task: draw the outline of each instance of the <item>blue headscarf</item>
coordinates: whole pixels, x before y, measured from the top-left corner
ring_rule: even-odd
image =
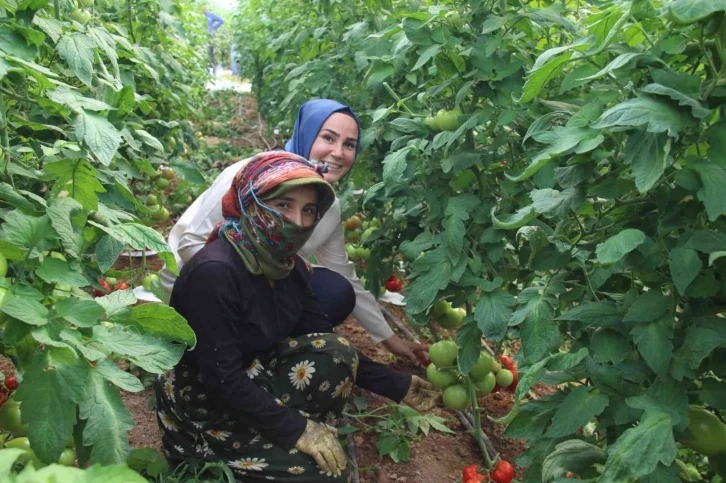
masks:
[[[328,99],[318,99],[305,102],[299,109],[292,136],[285,146],[285,150],[309,159],[311,149],[318,134],[324,123],[333,113],[340,112],[348,114],[354,118],[358,127],[358,137],[356,149],[356,155],[360,149],[361,126],[359,120],[351,108],[336,101]]]

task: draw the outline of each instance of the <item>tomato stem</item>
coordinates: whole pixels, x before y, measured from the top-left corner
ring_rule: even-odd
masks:
[[[481,427],[481,413],[476,395],[476,389],[472,381],[468,378],[467,382],[470,400],[473,408],[474,428],[474,437],[479,447],[489,470],[492,469],[493,462],[488,453],[487,448],[483,440],[483,433]]]

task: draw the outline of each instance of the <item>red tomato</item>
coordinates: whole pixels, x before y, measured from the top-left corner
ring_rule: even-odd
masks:
[[[464,468],[462,472],[462,476],[465,481],[475,477],[475,476],[479,476],[478,469],[478,465],[476,464],[470,464]]]
[[[487,483],[489,480],[489,476],[485,475],[478,474],[478,475],[472,478],[468,479],[465,480],[464,483]]]
[[[514,477],[514,466],[507,461],[503,460],[496,463],[495,468],[490,474],[491,479],[496,483],[510,483]]]
[[[119,290],[125,290],[129,288],[129,286],[128,284],[124,282],[121,282],[117,284],[116,289]]]
[[[393,276],[391,276],[386,280],[385,285],[386,289],[391,292],[398,292],[402,289],[403,285],[401,281],[397,277]]]
[[[112,291],[112,289],[110,285],[103,279],[99,279],[98,283],[107,293]]]
[[[8,390],[12,391],[16,389],[17,389],[18,385],[17,377],[13,376],[9,376],[5,381],[5,386]]]
[[[498,358],[503,366],[507,369],[513,372],[514,372],[514,368],[516,367],[514,361],[511,357],[504,355],[499,355]]]

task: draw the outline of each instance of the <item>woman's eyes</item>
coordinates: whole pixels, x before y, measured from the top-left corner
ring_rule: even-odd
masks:
[[[345,146],[349,149],[355,150],[356,148],[356,144],[350,142],[345,144]]]
[[[309,207],[305,207],[303,211],[305,215],[313,216],[313,217],[317,216],[317,207],[311,207],[313,206]]]

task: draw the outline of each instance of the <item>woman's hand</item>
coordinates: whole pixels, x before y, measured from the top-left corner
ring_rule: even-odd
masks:
[[[419,412],[425,412],[429,411],[439,403],[441,399],[441,394],[437,391],[435,389],[432,384],[413,374],[409,389],[402,402],[408,405]]]
[[[394,335],[381,342],[389,352],[401,357],[406,357],[412,361],[415,365],[420,367],[422,365],[427,366],[429,362],[428,357],[428,352],[429,348],[427,345],[403,340]]]
[[[336,433],[324,426],[311,420],[307,420],[306,428],[304,432],[295,444],[295,448],[313,457],[319,467],[326,473],[339,476],[346,467],[347,461],[345,454],[337,439]]]

